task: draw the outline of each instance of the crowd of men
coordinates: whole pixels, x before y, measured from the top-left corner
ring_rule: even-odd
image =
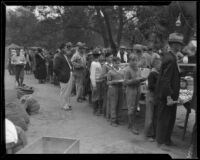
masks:
[[[76,94],[76,98],[77,102],[82,103],[88,96],[88,100],[93,106],[93,111],[94,115],[99,116],[103,115],[110,123],[113,127],[117,127],[120,123],[119,118],[119,113],[122,106],[123,96],[124,91],[127,99],[125,99],[128,111],[128,127],[133,134],[138,135],[139,131],[135,124],[136,115],[139,104],[139,100],[141,96],[141,84],[147,81],[148,83],[148,89],[146,95],[145,135],[148,141],[156,141],[159,147],[166,149],[170,146],[175,145],[171,139],[171,135],[173,130],[176,118],[177,102],[182,103],[179,101],[180,79],[180,70],[178,64],[183,58],[181,51],[183,47],[183,36],[175,33],[169,35],[168,45],[164,50],[155,51],[152,45],[145,47],[136,43],[131,50],[127,50],[125,46],[120,47],[119,51],[115,56],[110,48],[103,48],[88,49],[85,43],[79,42],[74,46],[71,42],[61,44],[55,55],[51,54],[49,65],[48,74],[56,76],[60,86],[60,104],[61,108],[67,111],[73,109],[73,105],[70,100],[72,94]],[[46,58],[43,53],[42,49],[38,49],[34,59],[35,63],[34,74],[39,81],[39,83],[44,83],[47,76]],[[23,78],[19,79],[23,66],[17,61],[24,61],[24,58],[18,58],[18,54],[12,58],[16,65],[16,80],[21,86],[23,83]],[[192,153],[196,155],[196,131],[194,128],[193,135],[193,139],[191,144],[192,148]],[[149,68],[150,70],[148,77],[141,76],[141,68]],[[195,100],[195,93],[192,101],[197,101]],[[194,102],[191,105],[196,106]]]

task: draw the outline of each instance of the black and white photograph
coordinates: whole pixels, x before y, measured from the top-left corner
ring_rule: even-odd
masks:
[[[197,55],[197,6],[199,5],[197,1],[171,1],[167,3],[146,3],[141,1],[134,4],[134,0],[131,4],[107,3],[63,4],[58,1],[57,4],[26,4],[13,5],[5,3],[5,45],[2,75],[4,73],[5,116],[2,121],[5,125],[5,154],[166,154],[175,159],[197,159],[197,116],[196,112],[197,104]]]

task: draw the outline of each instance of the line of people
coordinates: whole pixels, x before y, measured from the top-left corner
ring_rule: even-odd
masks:
[[[71,110],[72,106],[70,99],[74,86],[75,86],[77,101],[81,103],[85,98],[87,94],[90,103],[91,101],[93,105],[93,113],[98,116],[103,115],[109,121],[111,125],[115,127],[120,124],[119,117],[119,113],[122,106],[123,98],[123,94],[125,91],[126,99],[125,99],[128,110],[128,127],[132,133],[138,135],[139,131],[135,124],[136,115],[137,109],[141,95],[141,84],[146,80],[148,84],[148,88],[146,96],[145,134],[146,138],[151,141],[156,141],[159,147],[166,150],[166,147],[174,145],[174,143],[171,139],[171,135],[173,130],[176,118],[177,102],[179,101],[180,79],[180,70],[178,64],[178,56],[183,46],[183,36],[173,32],[169,37],[167,50],[161,55],[153,52],[152,46],[148,46],[148,48],[143,48],[139,45],[133,45],[133,53],[129,54],[125,52],[124,47],[121,47],[116,57],[114,56],[111,49],[105,49],[103,53],[101,49],[97,48],[86,53],[86,47],[84,43],[78,42],[76,52],[72,54],[72,43],[70,42],[60,45],[60,52],[56,53],[53,64],[54,71],[61,85],[61,107],[65,110]],[[151,69],[151,71],[148,77],[143,77],[140,70],[144,67]],[[126,65],[121,65],[125,62],[129,63]]]

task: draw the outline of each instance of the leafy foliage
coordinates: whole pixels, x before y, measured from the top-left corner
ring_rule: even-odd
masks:
[[[140,43],[147,44],[149,41],[154,43],[158,47],[162,46],[169,33],[173,32],[176,29],[174,25],[177,17],[180,12],[180,10],[175,3],[169,6],[24,6],[20,7],[15,11],[8,11],[6,22],[6,43],[15,43],[22,46],[39,46],[54,50],[58,47],[60,43],[68,41],[75,43],[79,41],[86,42],[88,46],[92,46],[103,45],[107,47],[111,47],[115,52],[121,43],[122,40],[129,42],[131,46],[135,43]],[[195,20],[191,19],[191,15],[187,12],[187,9],[183,10],[183,14],[191,20],[186,21],[182,16],[183,26],[181,32],[186,34],[185,30],[187,31],[187,35],[192,32],[187,28],[188,24],[193,26]]]

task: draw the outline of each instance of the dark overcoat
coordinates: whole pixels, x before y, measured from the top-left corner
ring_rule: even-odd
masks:
[[[70,75],[70,71],[71,73],[70,67],[63,53],[57,53],[54,58],[53,63],[53,70],[59,81],[63,83],[67,83],[69,81]]]
[[[162,59],[162,63],[160,71],[157,82],[156,89],[156,93],[157,99],[166,101],[166,97],[169,96],[171,96],[174,101],[178,99],[179,95],[180,85],[180,74],[176,60],[176,56],[171,52],[166,52],[163,57]]]
[[[46,61],[44,57],[42,57],[38,54],[36,54],[35,57],[36,64],[35,73],[35,78],[40,80],[45,79],[46,79],[47,75]]]

